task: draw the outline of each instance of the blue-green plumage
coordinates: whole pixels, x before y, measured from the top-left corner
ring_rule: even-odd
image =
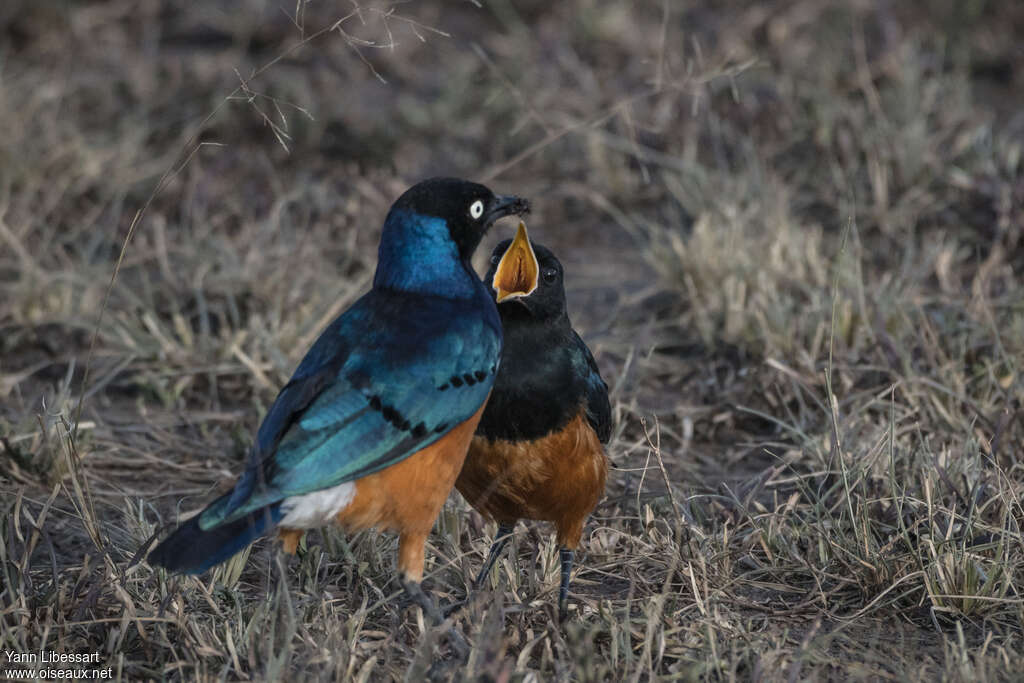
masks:
[[[230,521],[285,498],[331,487],[383,469],[432,444],[451,427],[471,417],[485,400],[493,383],[501,348],[501,325],[489,295],[476,276],[467,273],[464,279],[472,295],[468,298],[451,298],[401,293],[383,289],[371,290],[322,335],[314,346],[331,346],[335,353],[322,353],[322,365],[303,379],[289,381],[267,416],[274,426],[260,429],[258,453],[270,452],[270,457],[254,458],[235,491],[243,493],[204,511],[199,524],[205,529]],[[473,382],[451,387],[450,377],[471,375]],[[320,388],[309,401],[305,397],[313,392],[302,386],[311,380]],[[293,396],[301,398],[301,411],[294,411]],[[328,376],[320,380],[320,368],[328,368]]]
[[[492,297],[468,262],[486,229],[499,217],[527,210],[525,200],[497,196],[481,185],[450,179],[437,179],[416,185],[395,202],[384,224],[373,288],[324,330],[280,392],[260,427],[246,469],[231,492],[215,501],[195,519],[181,527],[150,554],[150,562],[173,570],[197,573],[226,558],[284,519],[290,499],[344,484],[393,465],[430,445],[477,412],[493,385],[502,347],[501,324]]]

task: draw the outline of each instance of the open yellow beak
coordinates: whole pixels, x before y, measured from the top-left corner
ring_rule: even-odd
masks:
[[[520,220],[515,237],[498,264],[493,280],[492,286],[496,293],[496,301],[499,303],[512,298],[529,296],[538,286],[539,265],[528,237],[525,223]]]

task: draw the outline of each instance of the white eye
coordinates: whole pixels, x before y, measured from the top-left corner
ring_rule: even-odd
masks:
[[[469,209],[469,213],[473,219],[479,219],[483,215],[484,209],[484,205],[482,200],[475,200],[471,205]]]

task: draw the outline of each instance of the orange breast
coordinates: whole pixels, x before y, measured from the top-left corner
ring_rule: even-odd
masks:
[[[582,411],[563,429],[535,441],[516,442],[473,437],[463,469],[456,480],[456,487],[473,507],[489,518],[510,523],[518,519],[534,519],[554,522],[560,544],[570,548],[577,548],[585,521],[603,495],[607,473],[607,461],[601,444]]]
[[[434,443],[398,463],[378,472],[356,480],[354,497],[350,503],[337,514],[337,521],[346,529],[353,532],[370,528],[394,531],[400,534],[398,567],[407,577],[418,582],[422,577],[424,543],[444,502],[447,498],[466,457],[468,447],[484,409],[482,405],[471,418],[458,425]],[[293,553],[302,530],[280,529],[279,533],[286,551]]]

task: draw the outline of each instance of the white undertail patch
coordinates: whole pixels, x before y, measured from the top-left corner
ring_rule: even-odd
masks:
[[[304,529],[324,526],[351,503],[355,496],[356,490],[356,482],[346,482],[333,487],[301,495],[286,498],[282,503],[283,516],[279,523],[279,527]]]

